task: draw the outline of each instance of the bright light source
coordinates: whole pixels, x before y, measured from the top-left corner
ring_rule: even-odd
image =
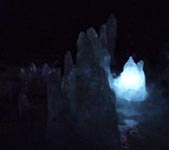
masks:
[[[120,75],[120,76],[115,79],[114,78],[113,84],[113,88],[117,97],[123,99],[125,99],[129,101],[141,101],[145,100],[145,99],[147,95],[145,80],[145,75],[143,69],[143,61],[140,61],[136,64],[131,56],[129,59],[126,63],[123,68],[123,72]]]

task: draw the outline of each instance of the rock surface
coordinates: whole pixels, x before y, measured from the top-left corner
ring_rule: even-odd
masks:
[[[86,33],[82,32],[79,36],[77,43],[78,46],[77,63],[73,70],[71,72],[69,76],[64,81],[62,85],[64,94],[70,105],[70,112],[73,122],[74,133],[78,138],[78,142],[91,147],[95,149],[111,149],[112,147],[116,147],[119,143],[119,138],[117,126],[117,115],[115,109],[115,98],[114,94],[111,89],[109,84],[108,73],[110,70],[110,57],[109,53],[99,35],[95,31],[92,27]]]

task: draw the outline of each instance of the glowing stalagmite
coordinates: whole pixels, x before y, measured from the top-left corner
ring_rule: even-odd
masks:
[[[142,61],[140,61],[136,64],[131,56],[126,63],[123,68],[123,72],[121,73],[119,77],[115,78],[113,82],[113,88],[115,92],[117,98],[124,99],[128,101],[141,101],[145,100],[145,99],[147,95],[146,87],[145,76],[143,69],[144,62]]]

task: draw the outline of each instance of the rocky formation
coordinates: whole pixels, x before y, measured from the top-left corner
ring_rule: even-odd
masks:
[[[119,139],[117,125],[117,115],[115,109],[115,98],[114,94],[111,89],[109,83],[110,63],[110,56],[108,51],[105,46],[105,39],[103,38],[104,32],[98,35],[93,28],[87,29],[87,33],[84,32],[80,33],[77,43],[78,48],[77,59],[77,63],[73,69],[68,77],[64,80],[63,85],[63,91],[66,98],[70,105],[70,114],[72,118],[73,122],[73,128],[74,133],[78,139],[79,143],[80,143],[94,149],[111,149],[112,147],[116,147],[119,143]]]

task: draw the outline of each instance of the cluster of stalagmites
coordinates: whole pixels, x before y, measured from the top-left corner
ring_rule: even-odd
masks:
[[[116,33],[116,21],[113,15],[108,20],[107,24],[103,25],[99,34],[97,34],[93,28],[88,29],[87,32],[80,32],[77,43],[77,63],[73,64],[71,53],[69,50],[65,56],[64,69],[63,77],[61,74],[61,68],[53,68],[45,64],[41,67],[38,67],[34,64],[27,68],[20,69],[19,76],[19,85],[17,94],[18,108],[18,130],[17,134],[18,138],[17,146],[23,149],[33,145],[43,145],[45,142],[49,149],[63,148],[67,149],[68,147],[86,149],[111,149],[114,147],[118,147],[119,141],[119,136],[117,126],[117,116],[115,108],[115,97],[110,87],[111,73],[110,64],[115,62],[112,58],[115,45]]]

